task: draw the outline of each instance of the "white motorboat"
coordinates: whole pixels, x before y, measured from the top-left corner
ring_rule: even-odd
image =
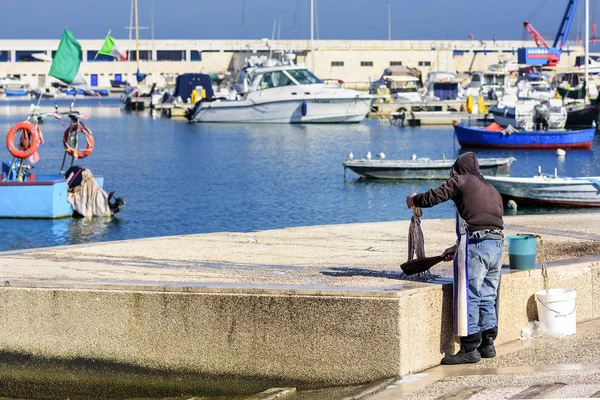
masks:
[[[370,93],[375,95],[382,90],[388,90],[389,94],[393,101],[398,102],[421,102],[424,100],[423,95],[424,90],[422,82],[421,73],[417,68],[410,68],[403,66],[390,66],[384,70],[383,74],[378,80],[371,82],[370,89]]]
[[[206,98],[199,101],[186,113],[186,117],[193,122],[265,123],[346,123],[362,121],[370,110],[373,96],[358,91],[327,85],[314,75],[305,67],[294,65],[272,65],[274,60],[270,59],[271,64],[246,67],[241,83],[234,86],[238,92],[238,99],[234,100],[217,99],[212,101]]]
[[[509,79],[508,81],[509,74],[507,71],[499,70],[494,71],[490,71],[474,72],[471,77],[471,81],[465,88],[465,97],[471,96],[474,97],[480,96],[486,99],[501,99],[507,91],[509,87]]]
[[[555,176],[540,175],[529,178],[505,177],[486,177],[486,180],[492,184],[500,193],[504,200],[513,200],[519,205],[568,206],[600,206],[600,177],[558,177],[555,172]]]
[[[454,100],[458,98],[464,98],[465,90],[461,87],[461,82],[456,73],[450,72],[430,72],[428,75],[425,85],[426,97],[436,98],[440,100]]]
[[[517,89],[516,94],[518,99],[529,100],[549,100],[556,97],[556,90],[551,85],[549,81],[549,74],[530,73],[520,77],[515,84]]]
[[[511,126],[518,129],[524,129],[529,131],[533,130],[564,129],[567,119],[567,110],[562,105],[561,101],[557,99],[552,99],[544,102],[532,101],[517,101],[513,103],[507,103],[501,102],[496,106],[491,107],[489,111],[494,117],[494,121],[499,125],[503,127]]]

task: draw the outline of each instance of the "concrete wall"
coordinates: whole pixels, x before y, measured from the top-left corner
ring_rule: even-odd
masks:
[[[392,62],[401,62],[406,66],[419,68],[425,77],[429,71],[456,71],[463,72],[485,70],[492,64],[498,63],[500,56],[516,61],[516,50],[520,47],[534,47],[533,42],[529,41],[420,41],[364,41],[356,40],[340,41],[332,40],[314,41],[312,48],[308,39],[271,42],[271,47],[274,52],[281,50],[296,52],[299,61],[304,62],[321,78],[341,79],[349,83],[364,82],[379,78],[384,70]],[[191,50],[199,51],[202,55],[202,61],[141,61],[140,72],[151,74],[151,78],[159,82],[161,75],[194,72],[212,72],[232,70],[234,59],[254,54],[268,55],[267,41],[255,40],[140,40],[140,49],[151,51],[155,58],[157,50],[176,50],[188,55]],[[9,52],[11,62],[0,62],[0,77],[18,75],[35,88],[44,83],[50,66],[49,62],[14,62],[17,50],[38,51],[50,54],[58,47],[59,40],[0,40],[0,52]],[[109,86],[109,81],[117,72],[132,81],[137,68],[136,62],[87,62],[87,51],[97,51],[102,45],[103,40],[80,40],[84,57],[81,69],[88,79],[90,74],[99,74],[99,86]],[[576,55],[584,54],[582,47],[574,44],[567,47],[561,58],[561,66],[574,66]],[[134,43],[117,39],[117,43],[122,47],[135,50]],[[344,66],[332,66],[332,61],[342,61]],[[361,66],[361,61],[372,62],[372,66]],[[463,51],[462,55],[453,54],[455,50]]]
[[[445,351],[453,351],[452,324],[452,294],[450,285],[408,284],[404,290],[390,291],[267,289],[204,288],[200,287],[148,286],[81,285],[69,289],[70,284],[6,281],[0,293],[0,351],[9,354],[23,354],[55,360],[83,359],[114,363],[116,369],[132,366],[158,371],[182,371],[214,376],[232,376],[251,379],[267,388],[274,382],[292,384],[300,388],[353,384],[417,372],[438,364]],[[513,272],[503,275],[500,300],[500,343],[519,339],[522,328],[537,315],[533,294],[544,287],[540,269]],[[577,321],[600,317],[600,265],[596,262],[562,263],[549,269],[550,288],[574,288],[577,292]]]

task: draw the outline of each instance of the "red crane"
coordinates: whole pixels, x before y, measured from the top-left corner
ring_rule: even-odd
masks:
[[[524,26],[527,31],[530,35],[538,48],[544,48],[549,49],[550,47],[545,40],[537,31],[528,21],[524,21]],[[550,53],[546,55],[547,59],[546,66],[556,66],[559,62],[559,57],[558,55]]]

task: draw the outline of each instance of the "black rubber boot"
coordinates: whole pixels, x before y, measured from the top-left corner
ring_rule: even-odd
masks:
[[[461,343],[461,347],[458,353],[454,355],[447,355],[441,360],[441,364],[450,365],[461,364],[476,363],[481,360],[481,356],[477,348],[481,341],[481,334],[479,331],[478,333],[472,334],[465,337],[460,338]]]
[[[480,353],[482,358],[492,358],[496,356],[496,353],[494,345],[494,341],[497,336],[498,330],[499,328],[495,327],[481,332],[482,339],[481,344],[477,349]]]

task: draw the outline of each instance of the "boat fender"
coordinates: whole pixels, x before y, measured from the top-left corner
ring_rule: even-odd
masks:
[[[17,158],[24,159],[29,157],[35,153],[39,147],[41,134],[39,127],[35,126],[30,122],[26,121],[22,121],[14,125],[8,132],[6,140],[6,145],[11,155]],[[24,150],[19,150],[14,144],[15,137],[19,131],[21,132],[20,147]]]
[[[68,128],[64,131],[63,142],[65,147],[65,151],[70,155],[77,159],[85,158],[91,154],[94,148],[94,139],[92,133],[89,129],[82,125],[77,125],[73,124],[70,128]],[[86,138],[87,144],[85,149],[80,151],[72,147],[69,143],[69,137],[72,132],[75,132],[84,134]]]
[[[196,89],[193,89],[191,93],[191,102],[192,104],[196,104],[198,100],[198,97]]]
[[[304,101],[303,100],[301,108],[302,116],[306,116],[307,114],[307,103],[308,102]]]

